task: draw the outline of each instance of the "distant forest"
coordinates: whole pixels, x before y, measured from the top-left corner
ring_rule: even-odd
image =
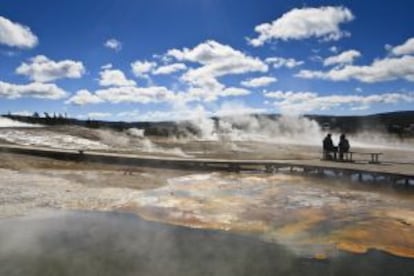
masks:
[[[316,115],[305,115],[304,117],[314,120],[326,131],[335,131],[349,133],[353,133],[366,130],[373,131],[386,132],[397,135],[402,138],[407,137],[414,137],[414,111],[401,111],[361,116],[338,116]],[[47,113],[40,114],[36,112],[31,116],[14,115],[10,114],[1,116],[26,123],[36,124],[40,124],[48,126],[63,125],[73,125],[91,128],[109,128],[120,131],[131,128],[135,128],[144,129],[145,135],[154,136],[168,136],[172,135],[176,136],[184,135],[187,133],[197,134],[198,129],[194,125],[187,121],[183,121],[175,122],[171,121],[159,122],[121,122],[105,121],[86,119],[88,120],[80,120],[72,118],[68,118],[65,114],[55,114],[51,115]],[[258,114],[254,115],[249,115],[258,118],[278,119],[281,115],[276,114]],[[211,118],[217,123],[224,118],[216,117]]]

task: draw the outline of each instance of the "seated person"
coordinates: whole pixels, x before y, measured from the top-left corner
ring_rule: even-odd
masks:
[[[339,159],[342,160],[343,160],[344,154],[345,153],[349,152],[350,146],[349,142],[344,133],[340,137],[340,141],[338,145],[339,149]]]
[[[323,145],[324,159],[332,160],[335,159],[336,155],[337,149],[333,144],[333,143],[330,132],[326,136],[323,141]],[[331,153],[334,153],[334,156],[331,155]]]

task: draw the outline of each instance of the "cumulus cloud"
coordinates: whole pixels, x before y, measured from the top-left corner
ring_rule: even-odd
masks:
[[[359,51],[355,50],[347,50],[349,51],[345,51],[335,56],[331,56],[325,59],[323,63],[325,67],[326,66],[329,66],[338,64],[339,65],[348,64],[352,64],[355,59],[361,56],[361,54]]]
[[[83,89],[84,90],[80,90],[68,100],[65,102],[68,104],[84,105],[89,104],[96,104],[101,103],[104,101],[98,97],[87,90]]]
[[[280,68],[282,67],[293,68],[301,65],[305,63],[303,61],[299,61],[292,58],[274,57],[270,57],[265,59],[265,62],[269,64],[272,64],[274,68]]]
[[[265,92],[264,96],[270,99],[274,100],[274,105],[278,107],[283,113],[304,113],[314,111],[325,111],[340,107],[348,107],[353,110],[357,110],[366,109],[375,104],[396,104],[404,102],[414,102],[414,92],[402,93],[395,92],[393,93],[389,93],[366,95],[320,95],[314,92],[304,92],[282,91],[273,91],[271,92]]]
[[[248,87],[260,87],[267,86],[277,81],[277,78],[265,76],[261,77],[246,80],[241,82],[241,85]]]
[[[414,38],[411,38],[401,45],[399,45],[394,47],[390,46],[391,53],[395,55],[401,55],[414,54]]]
[[[218,77],[233,74],[241,74],[251,72],[265,72],[269,69],[266,64],[258,58],[251,57],[227,45],[221,44],[215,41],[210,40],[200,44],[192,49],[184,48],[183,50],[173,49],[168,51],[167,55],[171,56],[181,61],[186,61],[195,62],[201,64],[202,66],[195,69],[190,69],[185,75],[190,79],[199,75],[208,75],[214,77]]]
[[[169,103],[175,105],[180,103],[183,104],[190,102],[199,101],[209,102],[217,100],[219,97],[242,96],[249,94],[250,91],[242,88],[234,87],[226,87],[220,84],[219,87],[211,91],[196,87],[192,87],[182,92],[177,93],[162,86],[156,86],[142,87],[130,86],[110,87],[103,89],[99,89],[93,92],[89,92],[88,90],[80,90],[68,100],[65,102],[68,104],[75,104],[79,105],[94,104],[106,102],[115,104],[122,103],[138,103],[142,104],[155,103]]]
[[[104,70],[99,73],[100,75],[99,84],[102,86],[135,86],[136,82],[132,80],[127,79],[124,73],[120,70],[116,69],[112,69],[112,65],[106,65],[102,67],[103,69]]]
[[[121,50],[122,48],[122,44],[119,40],[112,38],[108,40],[104,43],[104,46],[117,52]]]
[[[219,83],[211,89],[213,90],[209,90],[204,87],[191,87],[186,91],[182,93],[177,94],[173,99],[177,102],[181,102],[185,103],[187,102],[198,101],[211,102],[216,100],[221,97],[240,96],[244,96],[250,94],[250,91],[242,88],[234,87],[226,87],[220,83]]]
[[[362,82],[371,83],[401,79],[404,79],[408,81],[414,82],[414,57],[410,56],[401,56],[403,57],[391,58],[387,58],[376,60],[370,65],[364,66],[347,65],[340,68],[334,68],[329,71],[322,71],[302,70],[294,76],[307,79],[322,79],[334,81],[347,81],[353,79],[358,80]]]
[[[268,72],[268,66],[258,58],[249,56],[227,45],[221,44],[215,41],[210,40],[200,44],[192,49],[185,48],[181,50],[173,49],[168,51],[166,55],[174,58],[179,61],[186,61],[200,64],[200,66],[195,68],[190,69],[182,75],[181,80],[190,86],[187,97],[185,98],[193,100],[196,99],[210,101],[214,100],[220,97],[240,95],[248,95],[250,92],[244,89],[233,87],[227,87],[216,79],[228,75],[243,74],[253,72]]]
[[[296,8],[282,15],[281,17],[270,23],[266,23],[256,26],[255,31],[260,35],[256,38],[250,39],[249,42],[253,47],[261,46],[266,42],[273,40],[296,40],[309,38],[313,37],[322,38],[325,40],[337,40],[348,34],[340,29],[340,24],[352,21],[354,17],[351,11],[344,7],[339,7],[325,6],[327,7],[311,8]]]
[[[16,70],[16,74],[24,75],[37,82],[48,82],[64,78],[78,78],[82,77],[85,72],[84,66],[82,62],[70,60],[64,60],[56,62],[42,55],[38,55],[38,56],[31,58],[29,63],[22,63]]]
[[[150,103],[165,102],[174,97],[174,93],[165,87],[159,86],[154,86],[150,87],[113,87],[106,89],[102,89],[95,91],[96,96],[107,102],[114,103],[144,103],[142,104]]]
[[[183,51],[175,50],[171,50],[169,53],[179,60],[185,60],[199,63],[203,66],[197,68],[188,70],[183,76],[183,80],[187,81],[194,84],[197,84],[208,78],[215,78],[227,75],[242,74],[252,72],[266,72],[268,69],[267,65],[259,59],[248,56],[226,45],[224,45],[214,41],[208,41],[197,46],[193,49],[184,49]]]
[[[13,84],[0,81],[0,97],[6,97],[4,98],[14,99],[24,97],[29,97],[55,100],[64,98],[67,94],[65,91],[54,84],[50,84],[40,83],[35,82],[33,83],[20,85],[21,84]]]
[[[38,43],[38,39],[35,34],[33,34],[29,27],[13,22],[8,19],[4,17],[0,16],[0,43],[8,46],[20,48],[31,48],[35,47]]]
[[[149,73],[158,65],[154,62],[144,61],[140,61],[138,60],[132,63],[131,62],[131,67],[132,71],[136,77],[139,77],[148,78],[148,73]]]
[[[164,87],[160,86],[145,87],[125,86],[119,87],[111,87],[103,89],[99,89],[92,93],[87,90],[80,90],[65,103],[71,104],[69,103],[80,105],[91,104],[95,104],[104,102],[113,103],[143,103],[141,104],[164,102],[169,102],[173,100],[175,96],[173,92]]]
[[[161,66],[155,69],[152,73],[155,75],[165,75],[170,74],[187,69],[187,66],[183,63],[176,63],[168,65],[162,66]]]

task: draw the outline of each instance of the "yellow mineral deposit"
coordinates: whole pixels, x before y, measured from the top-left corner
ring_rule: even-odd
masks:
[[[147,219],[190,227],[223,230],[259,236],[265,240],[285,245],[299,253],[319,259],[325,259],[339,250],[362,254],[371,249],[381,250],[399,256],[414,258],[414,207],[409,201],[394,195],[388,195],[367,191],[357,191],[328,183],[311,183],[316,180],[296,176],[284,175],[262,176],[256,175],[231,175],[214,173],[203,177],[196,175],[192,177],[176,178],[171,180],[169,185],[149,192],[144,192],[135,201],[135,205],[128,208]],[[147,199],[155,196],[155,201]]]

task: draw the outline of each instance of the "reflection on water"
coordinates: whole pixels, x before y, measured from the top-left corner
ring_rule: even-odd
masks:
[[[199,230],[165,225],[142,220],[132,215],[117,213],[71,212],[55,212],[0,220],[0,275],[87,275],[243,275],[414,275],[414,265],[411,260],[392,256],[374,250],[364,255],[355,255],[343,253],[334,258],[324,261],[301,258],[280,245],[262,242],[256,239],[245,236],[240,236],[218,231]]]
[[[261,237],[265,240],[283,244],[303,256],[312,256],[320,258],[337,255],[338,249],[358,253],[365,253],[370,249],[384,250],[395,255],[414,258],[414,211],[413,198],[398,197],[371,191],[363,191],[344,188],[344,183],[329,181],[324,184],[317,184],[318,180],[296,176],[279,174],[271,176],[255,175],[234,175],[213,173],[176,178],[171,180],[169,185],[158,189],[144,192],[120,207],[135,212],[148,219],[197,228],[229,230],[229,231],[253,234]]]
[[[225,230],[234,233],[248,234],[265,241],[282,245],[301,257],[323,259],[335,257],[343,251],[363,254],[372,249],[384,251],[397,256],[414,258],[414,199],[412,195],[393,195],[389,193],[382,193],[368,187],[363,189],[347,188],[346,183],[281,174],[267,175],[213,173],[209,174],[192,174],[182,177],[171,177],[168,184],[156,189],[144,190],[122,187],[122,179],[108,186],[96,185],[105,177],[96,172],[89,172],[69,177],[66,173],[53,170],[41,173],[35,172],[24,172],[0,169],[0,217],[4,218],[24,215],[35,209],[91,210],[110,211],[126,211],[137,214],[149,220],[201,229]],[[148,180],[137,174],[137,181],[144,181]]]

